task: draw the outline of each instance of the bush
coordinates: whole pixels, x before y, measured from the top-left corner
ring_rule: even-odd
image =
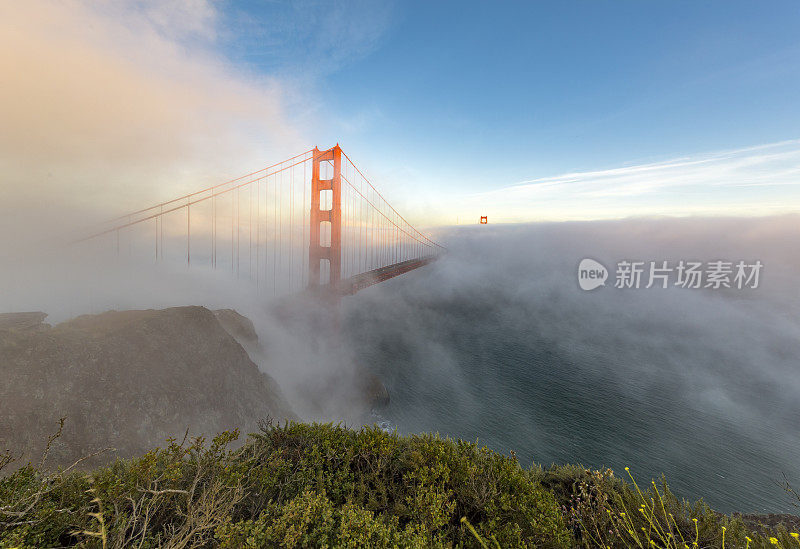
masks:
[[[420,547],[481,546],[483,536],[506,546],[567,547],[572,541],[552,493],[543,488],[533,473],[522,469],[515,459],[472,444],[429,435],[402,437],[369,427],[356,431],[339,426],[293,423],[280,427],[267,424],[236,450],[228,449],[239,433],[223,433],[208,443],[201,438],[178,444],[176,440],[135,460],[121,460],[90,473],[64,472],[49,474],[29,465],[0,481],[0,546],[66,546],[82,544],[113,547],[175,545],[238,547],[349,547],[372,546]],[[465,516],[474,528],[475,534],[460,520]]]
[[[475,444],[428,435],[403,437],[373,428],[354,430],[332,425],[292,423],[282,426],[265,424],[240,447],[230,449],[239,432],[226,432],[211,440],[169,441],[168,445],[133,460],[122,460],[90,472],[75,472],[74,467],[47,473],[42,466],[27,465],[0,480],[0,547],[121,547],[194,546],[243,548],[266,547],[614,547],[668,548],[741,547],[800,547],[800,536],[781,527],[751,531],[742,521],[717,514],[701,501],[693,505],[674,496],[663,479],[642,489],[629,473],[621,480],[609,470],[593,471],[575,465],[522,469],[514,456],[504,456]],[[9,454],[0,458],[0,470],[10,462]]]
[[[791,533],[781,526],[766,535],[749,529],[741,520],[730,518],[715,512],[702,501],[693,504],[677,498],[670,490],[664,478],[642,489],[626,467],[629,483],[615,477],[612,470],[593,471],[576,466],[555,466],[539,472],[539,478],[543,485],[552,489],[571,528],[576,545],[586,547],[621,547],[695,549],[708,547],[775,548],[800,547],[800,535]]]

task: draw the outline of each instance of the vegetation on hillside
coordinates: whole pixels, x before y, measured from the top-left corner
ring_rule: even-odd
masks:
[[[366,547],[752,547],[800,547],[798,536],[783,529],[757,534],[748,530],[742,522],[714,513],[704,503],[688,504],[677,499],[665,484],[643,487],[619,478],[610,471],[591,471],[577,466],[523,469],[513,455],[507,457],[475,444],[428,435],[404,437],[368,427],[356,431],[341,426],[295,423],[279,426],[267,423],[236,448],[237,432],[226,432],[211,440],[170,441],[167,446],[132,460],[119,460],[109,466],[86,472],[69,469],[47,473],[43,463],[25,466],[0,479],[0,547],[8,547]],[[0,470],[12,460],[11,454],[0,460]]]

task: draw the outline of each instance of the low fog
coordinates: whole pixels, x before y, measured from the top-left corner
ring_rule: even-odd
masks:
[[[800,258],[795,243],[800,235],[798,216],[742,219],[655,219],[449,228],[437,235],[448,247],[448,253],[434,264],[343,299],[340,333],[319,328],[331,322],[319,301],[298,293],[273,296],[231,273],[168,263],[147,267],[120,262],[78,260],[68,248],[20,261],[3,272],[0,312],[40,310],[50,314],[46,322],[57,323],[82,314],[188,305],[235,309],[254,322],[260,343],[245,346],[253,361],[277,381],[293,411],[305,420],[342,421],[350,425],[375,422],[405,432],[433,431],[483,442],[500,451],[515,450],[523,463],[579,462],[592,467],[609,466],[620,472],[626,465],[646,479],[664,472],[678,494],[694,499],[702,497],[721,511],[786,510],[790,505],[778,485],[783,473],[800,485],[797,425],[800,420],[800,377],[797,367],[800,345],[800,293],[796,281]],[[764,265],[758,289],[614,289],[614,265],[623,260],[760,260]],[[351,408],[347,382],[364,370],[375,373],[389,390],[391,405],[368,417]],[[585,293],[577,285],[577,264],[587,256],[602,262],[611,272],[607,285]]]
[[[800,376],[797,359],[800,354],[800,292],[796,281],[800,258],[796,244],[800,231],[797,215],[756,219],[645,219],[599,222],[467,227],[450,230],[445,239],[451,253],[428,269],[363,292],[346,303],[352,344],[376,366],[393,399],[384,416],[402,431],[431,430],[476,440],[502,450],[515,450],[523,462],[581,462],[591,467],[610,466],[620,474],[626,465],[645,479],[664,473],[677,493],[691,499],[702,497],[719,510],[790,510],[790,502],[779,486],[783,473],[799,485]],[[763,262],[761,283],[758,289],[614,289],[614,264],[624,259],[645,261],[712,260]],[[577,265],[586,256],[600,261],[611,271],[606,286],[587,292],[577,286]]]

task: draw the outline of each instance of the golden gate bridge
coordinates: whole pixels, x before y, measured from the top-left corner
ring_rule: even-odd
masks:
[[[259,293],[281,295],[307,289],[325,291],[336,297],[355,293],[364,288],[426,265],[442,254],[446,249],[418,230],[393,208],[337,144],[329,150],[312,149],[247,175],[111,219],[95,233],[79,241],[137,262],[185,262],[187,266],[203,266],[216,270],[224,269],[252,283]]]

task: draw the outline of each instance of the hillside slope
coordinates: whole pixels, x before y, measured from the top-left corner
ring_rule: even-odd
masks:
[[[239,337],[248,337],[247,321],[230,310],[219,316],[204,307],[181,307],[162,310],[124,311],[82,316],[52,327],[42,323],[43,313],[0,315],[0,418],[0,450],[11,449],[33,458],[41,453],[49,435],[58,430],[59,418],[66,416],[63,435],[52,444],[49,462],[65,464],[105,446],[115,447],[120,458],[137,455],[163,443],[169,437],[182,439],[187,428],[191,434],[211,434],[235,427],[254,430],[261,418],[295,418],[275,382],[257,368],[229,330]]]

